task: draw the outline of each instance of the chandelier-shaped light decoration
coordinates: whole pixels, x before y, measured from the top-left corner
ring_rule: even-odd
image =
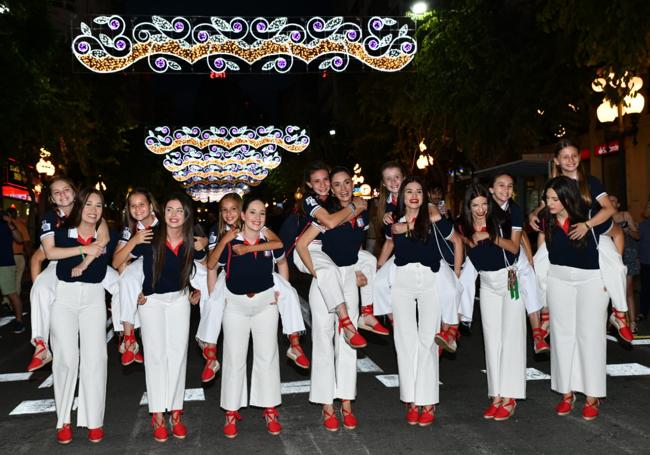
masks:
[[[288,126],[283,130],[272,126],[251,128],[245,127],[212,127],[204,129],[197,127],[183,127],[172,130],[169,126],[161,126],[149,131],[145,139],[145,145],[153,154],[164,155],[163,165],[191,196],[198,200],[221,198],[224,192],[247,192],[250,187],[259,185],[268,175],[270,171],[280,165],[281,157],[278,148],[294,153],[299,153],[305,150],[311,141],[305,131],[295,126]]]
[[[189,64],[193,72],[228,72],[255,71],[285,73],[293,68],[296,61],[302,62],[309,68],[327,69],[339,72],[347,69],[351,58],[375,70],[391,72],[402,70],[413,59],[417,48],[412,21],[406,18],[378,17],[346,19],[342,17],[278,18],[229,18],[192,16],[167,18],[152,16],[150,20],[113,15],[94,17],[90,25],[82,21],[72,44],[72,52],[82,65],[94,72],[109,73],[123,71],[145,58],[151,71],[158,73],[182,70],[182,63]],[[202,60],[206,66],[194,65]]]

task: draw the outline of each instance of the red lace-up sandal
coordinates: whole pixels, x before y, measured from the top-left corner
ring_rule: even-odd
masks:
[[[305,354],[303,349],[300,343],[300,337],[298,333],[294,333],[289,336],[290,345],[285,355],[296,364],[299,368],[305,369],[309,369],[310,365],[310,361]]]
[[[351,410],[346,410],[345,408],[341,408],[341,413],[342,417],[343,425],[345,429],[352,430],[356,428],[358,424],[358,420]],[[342,403],[350,403],[350,400],[342,400]]]
[[[279,413],[276,408],[272,407],[265,409],[263,413],[266,423],[268,433],[272,435],[278,435],[281,433],[282,427],[279,421],[278,422]]]
[[[171,411],[170,423],[172,430],[172,435],[176,438],[180,439],[184,439],[187,435],[188,431],[186,426],[181,421],[181,417],[184,411],[180,410]]]
[[[373,305],[368,305],[366,306],[362,306],[361,311],[361,315],[358,319],[358,328],[375,333],[381,335],[386,336],[390,334],[390,331],[379,322],[375,317],[373,313]]]
[[[557,416],[565,416],[570,414],[574,407],[574,404],[576,400],[575,394],[572,394],[568,396],[564,396],[560,402],[556,405],[555,409]]]
[[[407,407],[406,420],[409,425],[417,425],[420,417],[419,407],[412,403],[408,404],[407,403]]]
[[[417,424],[421,427],[425,427],[431,425],[435,420],[435,405],[428,405],[422,407],[422,411],[419,417]]]
[[[363,348],[367,346],[367,343],[364,337],[359,334],[349,317],[344,318],[339,320],[339,334],[343,330],[345,342],[351,347],[355,349]],[[352,335],[348,335],[348,331],[344,329],[347,329],[353,332]]]
[[[158,442],[166,442],[168,439],[168,431],[164,419],[162,419],[160,423],[156,419],[156,413],[152,417],[153,435],[154,439]]]
[[[323,421],[323,425],[325,429],[331,432],[335,432],[339,430],[339,422],[334,411],[330,412],[323,409],[322,413]]]
[[[609,322],[615,327],[620,337],[625,341],[629,343],[633,342],[634,336],[627,322],[626,313],[614,309],[611,314],[609,318]]]
[[[599,399],[592,399],[595,401],[590,402],[588,397],[584,406],[582,412],[583,419],[589,421],[593,420],[597,418],[599,414],[599,406],[600,402]]]
[[[226,417],[226,422],[224,426],[223,433],[224,431],[224,436],[230,439],[234,438],[238,435],[237,428],[237,421],[241,421],[241,417],[238,411],[226,411],[225,415]]]
[[[540,328],[532,328],[533,340],[533,345],[535,354],[549,353],[550,349],[550,345],[545,341],[546,332]]]
[[[61,444],[69,444],[73,438],[73,434],[72,429],[70,423],[66,423],[59,429],[57,429],[57,435],[56,433],[57,442]]]
[[[494,416],[494,421],[503,421],[507,420],[514,415],[516,406],[516,401],[513,399],[503,400],[499,406]]]
[[[202,372],[201,377],[201,381],[205,383],[212,381],[216,377],[216,373],[220,370],[220,365],[217,359],[217,351],[216,347],[205,346],[202,351],[205,359],[206,363]],[[212,367],[208,364],[211,360],[213,362]]]
[[[123,335],[123,343],[124,349],[121,356],[121,363],[124,367],[130,365],[136,361],[136,356],[139,352],[139,347],[134,332],[129,335]]]
[[[457,325],[451,325],[448,330],[443,330],[436,334],[434,338],[435,343],[441,347],[445,350],[451,353],[456,352],[457,348],[457,343],[456,341],[460,336]]]
[[[28,372],[32,372],[36,370],[41,368],[52,361],[52,356],[44,341],[41,339],[37,339],[35,342],[35,351],[28,365],[27,370]]]

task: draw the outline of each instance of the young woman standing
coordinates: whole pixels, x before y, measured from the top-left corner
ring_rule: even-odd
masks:
[[[241,216],[243,223],[242,230],[227,244],[218,261],[224,266],[226,275],[226,301],[223,318],[224,350],[221,395],[221,406],[226,412],[224,435],[229,438],[237,437],[237,422],[240,418],[239,409],[249,405],[247,390],[246,367],[249,338],[253,337],[253,369],[251,381],[250,405],[263,408],[268,432],[273,435],[279,435],[282,427],[278,421],[279,414],[276,408],[281,402],[277,332],[279,312],[274,289],[273,269],[276,262],[281,275],[288,280],[288,267],[282,246],[277,249],[236,254],[233,250],[238,246],[255,245],[268,242],[265,236],[266,207],[261,200],[252,198],[244,206]]]
[[[572,226],[569,235],[572,240],[582,240],[591,229],[602,224],[607,224],[616,211],[612,204],[604,187],[600,181],[594,177],[585,173],[580,163],[580,154],[578,146],[568,139],[562,139],[555,146],[551,172],[551,177],[564,176],[571,178],[578,187],[581,202],[584,211],[591,210],[593,215],[589,222],[578,223]],[[631,342],[633,336],[629,327],[626,316],[627,309],[613,309],[610,321],[618,331],[619,335],[626,341]],[[624,236],[621,229],[616,225],[610,233],[621,255],[623,254]],[[544,208],[544,200],[540,206],[529,215],[529,223],[534,230],[540,231],[538,214]],[[542,309],[542,329],[548,332],[548,313]]]
[[[35,347],[35,351],[26,371],[34,371],[42,367],[51,361],[52,357],[47,345],[50,331],[50,308],[54,301],[56,289],[56,259],[49,253],[55,247],[54,236],[57,229],[61,228],[72,211],[76,195],[76,189],[69,179],[59,176],[51,181],[49,189],[50,193],[49,202],[53,205],[53,209],[45,212],[41,221],[40,234],[41,247],[34,252],[30,261],[30,270],[33,284],[30,295],[32,343]],[[109,236],[106,224],[102,221],[98,230],[98,243],[104,246],[108,244]],[[86,257],[75,269],[74,274],[79,275],[84,268],[94,260],[94,256],[85,251]],[[42,263],[47,259],[51,260],[45,270],[41,271]],[[115,274],[114,270],[110,269],[108,273]]]
[[[306,168],[304,178],[305,196],[302,202],[302,213],[310,222],[314,222],[326,229],[331,229],[355,217],[359,213],[367,209],[367,202],[361,197],[351,197],[349,205],[333,213],[325,208],[330,205],[329,200],[331,185],[328,166],[321,162],[315,162]],[[376,257],[362,249],[359,253],[360,260],[356,270],[358,279],[357,284],[361,289],[361,315],[357,322],[359,328],[381,335],[388,335],[389,331],[375,318],[373,307],[373,294],[374,282],[377,266]],[[320,251],[321,243],[321,236],[317,236],[310,245],[314,267],[322,270],[317,281],[319,287],[326,301],[336,301],[340,304],[341,294],[331,294],[342,287],[340,283],[335,286],[329,286],[330,280],[338,280],[335,263]],[[294,256],[294,263],[299,270],[304,273],[309,273],[296,250]]]
[[[466,190],[461,226],[462,233],[468,246],[467,253],[480,277],[480,303],[485,349],[488,390],[488,395],[493,400],[483,414],[484,418],[500,421],[509,419],[515,413],[516,399],[525,399],[526,381],[526,313],[523,301],[519,294],[519,279],[516,263],[520,245],[511,240],[511,224],[502,220],[495,213],[495,202],[486,188],[478,184],[473,184]]]
[[[152,414],[153,435],[155,440],[162,442],[167,440],[168,434],[164,419],[164,412],[171,412],[170,421],[174,438],[186,438],[187,428],[181,421],[184,399],[188,341],[189,337],[190,307],[188,292],[190,277],[194,270],[194,260],[202,260],[206,255],[200,248],[201,242],[193,238],[193,216],[190,203],[185,196],[178,194],[169,198],[163,207],[164,222],[155,227],[152,243],[141,243],[133,249],[132,254],[135,258],[142,256],[144,276],[142,305],[138,308],[141,324],[141,332],[146,360],[145,371],[149,410]],[[135,320],[127,320],[132,315],[126,314],[124,319],[133,324]]]
[[[534,272],[531,267],[532,253],[529,242],[525,241],[525,235],[523,231],[524,219],[523,209],[512,199],[514,192],[514,178],[509,174],[503,173],[494,175],[488,188],[491,195],[498,208],[499,214],[511,227],[509,239],[515,244],[521,245],[518,261],[519,272],[526,270],[530,272],[526,276],[532,279],[524,281],[524,277],[520,272],[522,292],[532,330],[533,340],[533,347],[535,354],[547,353],[551,349],[545,339],[549,334],[541,328],[540,312],[541,306],[538,297],[537,285],[534,276]]]
[[[310,401],[322,404],[323,424],[328,431],[338,431],[339,421],[335,413],[333,405],[335,399],[340,399],[342,403],[342,415],[344,428],[351,429],[357,428],[357,420],[352,411],[351,401],[356,398],[356,347],[363,347],[365,341],[357,333],[352,322],[358,314],[357,270],[364,234],[368,227],[368,212],[364,210],[354,218],[330,229],[323,228],[315,221],[300,237],[296,245],[296,250],[305,266],[314,277],[310,288],[309,301],[312,317],[312,338],[313,342]],[[335,273],[340,277],[340,287],[335,291],[343,297],[335,307],[331,308],[320,291],[317,281],[321,270],[314,265],[314,251],[310,246],[313,240],[320,236],[322,244],[317,254],[325,256],[336,265]],[[337,167],[328,176],[335,199],[332,203],[331,211],[337,213],[352,203],[352,174],[347,168]],[[338,333],[336,327],[336,317],[334,313],[339,315]],[[328,286],[337,286],[339,282],[331,281]]]
[[[53,381],[57,415],[57,439],[59,443],[66,444],[72,441],[71,414],[77,380],[79,376],[79,393],[77,425],[89,428],[88,437],[91,442],[100,442],[104,436],[103,428],[107,375],[107,354],[105,336],[106,313],[104,289],[102,283],[106,273],[109,257],[97,240],[97,230],[102,220],[103,196],[98,190],[84,189],[80,193],[65,227],[57,230],[52,240],[54,244],[48,251],[48,257],[58,261],[56,265],[57,281],[55,299],[51,309],[50,318],[53,353]],[[80,276],[73,276],[73,269],[82,263],[87,254],[95,258]]]
[[[395,247],[395,281],[391,289],[391,297],[393,309],[395,346],[397,353],[400,388],[400,399],[408,405],[406,420],[409,425],[429,426],[435,419],[435,406],[439,401],[439,385],[438,355],[433,336],[440,331],[442,311],[438,288],[438,275],[443,259],[438,244],[448,240],[454,242],[455,274],[459,276],[463,256],[461,240],[454,234],[453,226],[438,214],[432,217],[429,212],[427,192],[422,181],[413,175],[402,182],[395,213],[397,221],[388,228]]]
[[[576,392],[585,394],[587,398],[582,413],[584,419],[593,420],[599,415],[599,398],[606,396],[606,335],[607,309],[609,298],[599,269],[598,240],[601,234],[607,234],[612,225],[611,221],[592,225],[589,212],[581,201],[581,195],[573,180],[565,176],[559,176],[546,183],[544,194],[546,208],[542,213],[543,230],[539,238],[539,245],[546,244],[550,263],[547,283],[548,303],[551,316],[551,388],[564,396],[556,408],[556,413],[561,416],[568,415],[574,406]],[[578,239],[571,236],[571,226],[586,223],[593,226],[587,236]]]
[[[141,291],[144,278],[141,259],[130,263],[132,257],[131,253],[137,245],[150,243],[153,236],[153,229],[158,223],[157,213],[158,209],[155,200],[150,192],[143,188],[136,188],[127,195],[124,213],[124,227],[113,257],[112,264],[121,274],[119,299],[112,306],[112,314],[115,332],[123,332],[119,345],[122,365],[126,366],[136,362],[142,364],[144,360],[135,336],[134,329],[141,324],[137,315],[132,316],[135,322],[135,326],[122,320],[122,312],[136,313],[138,296]]]

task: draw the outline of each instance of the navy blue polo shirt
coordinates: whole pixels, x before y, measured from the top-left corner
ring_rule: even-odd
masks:
[[[218,223],[215,223],[210,229],[208,236],[208,250],[211,251],[217,246],[219,239]],[[225,227],[225,232],[230,231],[231,227],[227,225]]]
[[[12,266],[16,265],[15,263],[12,246],[13,244],[13,238],[10,225],[4,220],[0,218],[0,267],[8,266]]]
[[[518,256],[511,253],[493,243],[489,238],[480,242],[474,247],[466,247],[467,254],[477,271],[497,271],[515,263]],[[499,236],[508,238],[509,233],[500,233]]]
[[[605,189],[603,184],[596,178],[588,174],[586,177],[587,184],[592,202],[590,207],[585,208],[592,211],[592,216],[598,212],[602,207],[598,201],[600,199],[607,196],[607,193]],[[577,180],[575,184],[578,184]]]
[[[109,259],[111,255],[106,249],[99,257],[95,258],[79,277],[71,277],[72,269],[82,263],[83,259],[81,254],[64,259],[58,260],[56,267],[57,278],[62,281],[69,282],[101,283],[105,277]],[[83,239],[79,236],[77,228],[61,229],[57,229],[54,233],[55,246],[63,248],[77,247],[93,243],[96,239],[96,233],[91,239]]]
[[[134,233],[130,230],[129,226],[124,226],[121,235],[120,239],[118,241],[118,246],[122,246],[128,242],[131,238]],[[157,226],[159,222],[157,218],[155,218],[150,226],[146,226],[140,221],[138,221],[135,227],[137,232],[139,231]]]
[[[163,294],[182,290],[180,279],[180,275],[183,259],[187,246],[183,243],[179,244],[174,250],[166,242],[164,265],[158,280],[154,285],[154,267],[153,248],[152,244],[140,244],[136,246],[132,252],[133,257],[143,257],[143,269],[145,277],[143,284],[143,293],[145,296],[153,294]],[[205,256],[205,251],[194,251],[194,260],[202,260]],[[193,249],[193,243],[188,247]],[[154,236],[158,234],[156,228]]]
[[[562,227],[556,224],[551,231],[551,239],[546,238],[546,243],[549,254],[549,260],[551,264],[591,270],[599,269],[599,261],[598,256],[597,243],[591,231],[587,232],[585,238],[587,242],[585,246],[581,248],[576,242],[570,240],[567,234]],[[610,220],[592,228],[596,237],[606,233],[611,229],[613,222]],[[569,227],[572,223],[568,219],[565,227]]]
[[[60,211],[56,210],[47,210],[44,214],[41,220],[41,223],[39,236],[41,241],[46,237],[55,234],[53,233],[65,223],[66,217],[64,213]]]
[[[362,244],[365,232],[369,228],[367,211],[363,211],[361,214],[353,219],[323,233],[322,246],[322,251],[329,256],[336,265],[340,267],[348,266],[356,264],[358,260],[358,254]]]
[[[499,210],[504,213],[512,231],[522,231],[524,224],[524,215],[523,211],[519,205],[511,199],[503,206],[499,206],[495,207],[495,210]]]
[[[315,196],[309,196],[303,199],[302,206],[303,210],[308,220],[313,223],[317,223],[318,222],[314,215],[318,209],[322,209],[327,210],[321,203],[319,199]],[[321,242],[323,237],[322,232],[313,240],[316,242]]]
[[[453,226],[447,219],[442,218],[434,224],[440,233],[440,234],[436,234],[435,229],[432,228],[425,242],[418,240],[412,237],[406,237],[406,234],[392,235],[395,249],[395,266],[401,266],[413,263],[419,263],[430,268],[435,274],[439,271],[441,256],[434,236],[438,235],[438,240],[439,242],[451,239],[453,232]],[[390,226],[387,226],[387,237],[391,238]],[[406,218],[402,217],[398,222],[404,222]],[[446,247],[440,243],[441,250]],[[440,239],[441,233],[444,238]]]
[[[248,244],[240,232],[236,238],[231,241],[222,253],[219,262],[221,266],[225,267],[226,273],[226,286],[231,293],[238,295],[243,295],[251,293],[259,293],[268,290],[274,286],[273,277],[274,265],[275,261],[282,259],[284,252],[283,248],[252,253],[247,253],[243,255],[237,255],[232,251],[232,247],[241,244]],[[259,242],[264,243],[268,242],[261,232]]]

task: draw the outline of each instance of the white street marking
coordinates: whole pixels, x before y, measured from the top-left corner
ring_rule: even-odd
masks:
[[[606,371],[608,376],[631,376],[650,375],[650,368],[637,363],[626,363],[624,364],[615,364],[607,365]]]
[[[106,343],[110,342],[110,341],[114,336],[114,332],[112,328],[107,334],[106,337]]]
[[[35,414],[55,412],[55,399],[43,399],[41,400],[29,400],[21,402],[15,409],[11,411],[9,415],[18,415]],[[75,397],[73,404],[72,410],[76,410],[78,405],[78,397]]]
[[[51,373],[39,386],[38,388],[40,389],[44,388],[48,388],[53,386],[53,376]]]
[[[366,358],[357,359],[357,371],[363,373],[383,373],[383,370],[375,363],[368,357],[364,357]]]
[[[385,387],[390,388],[394,388],[399,387],[399,376],[396,374],[387,374],[385,375],[379,375],[375,376],[377,380],[379,380]]]
[[[15,316],[7,316],[0,318],[0,327],[7,325],[15,319]]]
[[[25,373],[14,373],[0,374],[0,382],[9,382],[24,381],[29,380],[33,373],[31,372],[27,372]]]
[[[196,388],[194,389],[186,389],[184,396],[184,401],[205,401],[205,396],[203,388]],[[140,406],[146,405],[148,404],[147,393],[148,392],[144,392],[140,402]]]
[[[305,380],[303,381],[298,381],[282,383],[281,386],[281,395],[289,394],[293,394],[308,393],[310,390],[310,380]]]

